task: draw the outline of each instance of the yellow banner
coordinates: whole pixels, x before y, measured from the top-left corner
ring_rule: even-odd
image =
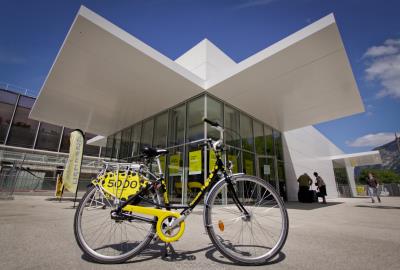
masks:
[[[244,163],[244,165],[246,172],[247,175],[254,175],[253,166],[254,168],[253,164],[254,164],[252,160],[246,159]]]
[[[75,193],[77,188],[80,172],[83,153],[84,140],[83,135],[80,131],[73,131],[70,136],[70,150],[68,160],[64,169],[62,177],[65,188],[69,191]]]
[[[165,163],[166,159],[165,155],[161,156],[159,158],[161,166],[161,168],[164,175],[165,173]]]
[[[216,157],[214,150],[210,150],[209,161],[209,170],[210,172],[214,170],[214,166],[215,166],[217,160]]]
[[[179,176],[181,175],[181,171],[180,166],[181,155],[178,153],[179,154],[170,155],[169,160],[169,175],[172,176]]]
[[[189,152],[189,175],[201,174],[202,170],[201,154],[201,150],[195,150],[197,151],[193,151]]]

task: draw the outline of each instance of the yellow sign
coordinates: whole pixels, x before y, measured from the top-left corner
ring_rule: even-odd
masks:
[[[244,161],[244,165],[246,172],[247,175],[254,175],[253,166],[253,162],[254,161],[247,159]]]
[[[232,172],[233,173],[238,173],[238,168],[239,164],[238,166],[237,156],[235,155],[228,155],[228,161],[231,161],[233,165]]]
[[[361,185],[357,186],[356,185],[356,190],[358,195],[366,195],[365,187]]]
[[[137,173],[129,171],[128,173],[124,172],[119,172],[117,180],[117,171],[108,172],[98,178],[103,188],[109,193],[118,198],[123,200],[127,200],[131,196],[135,195],[138,191],[140,187],[140,179]]]
[[[201,174],[202,170],[201,154],[201,150],[195,150],[197,151],[193,151],[189,152],[189,175]]]
[[[56,186],[55,197],[58,198],[60,198],[62,196],[63,190],[63,186],[62,175],[60,174],[57,175]]]
[[[180,164],[181,155],[178,153],[179,154],[170,155],[169,161],[169,175],[172,176],[179,176],[181,175]]]
[[[214,169],[214,165],[215,166],[217,160],[216,157],[214,150],[210,150],[209,161],[209,170],[211,173]]]
[[[77,188],[80,172],[83,153],[84,140],[83,135],[80,131],[73,131],[70,136],[70,143],[69,156],[62,177],[64,183],[64,187],[69,191],[75,193]]]
[[[164,155],[162,156],[159,157],[159,158],[161,166],[162,171],[165,175],[165,163],[166,159]]]

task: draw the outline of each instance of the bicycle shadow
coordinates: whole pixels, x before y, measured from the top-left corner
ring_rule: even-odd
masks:
[[[211,247],[213,248],[206,252],[205,256],[212,261],[217,263],[234,266],[240,265],[240,264],[232,262],[226,258],[221,254],[219,252],[215,247]],[[261,265],[265,266],[272,265],[282,262],[286,257],[286,255],[281,251],[271,260]]]
[[[159,242],[157,243],[149,244],[140,254],[125,262],[122,264],[126,264],[137,263],[156,259],[158,258],[164,261],[176,262],[179,261],[193,261],[197,259],[197,258],[194,254],[202,252],[211,249],[216,249],[212,245],[202,248],[194,250],[188,251],[178,251],[174,250],[173,252],[169,252],[166,255],[166,247],[164,243]],[[86,261],[94,263],[98,263],[85,254],[82,254],[81,258]]]
[[[167,255],[165,254],[166,248],[164,243],[159,242],[159,243],[150,244],[147,248],[138,255],[131,259],[122,263],[123,264],[130,264],[143,262],[156,259],[160,259],[166,262],[171,262],[194,261],[197,259],[196,254],[206,251],[205,253],[205,257],[210,260],[216,263],[234,266],[240,265],[229,260],[222,255],[211,243],[206,247],[194,250],[188,251],[176,251],[172,252]],[[283,252],[279,252],[273,259],[262,265],[273,265],[281,262],[285,260],[286,256]],[[82,254],[81,258],[86,261],[93,263],[98,263],[85,254]]]

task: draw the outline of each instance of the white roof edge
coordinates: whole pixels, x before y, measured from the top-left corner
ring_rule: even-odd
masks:
[[[204,88],[204,80],[203,80],[194,74],[173,61],[169,58],[153,48],[117,26],[89,9],[82,5],[80,8],[77,16],[81,16],[102,28],[123,41],[139,50],[148,56],[152,58],[170,69],[179,74],[188,80],[201,87]]]
[[[105,147],[107,142],[107,137],[99,135],[97,136],[96,136],[90,139],[86,142],[86,144],[91,145]]]
[[[75,23],[79,16],[79,13],[83,6],[81,4],[81,6],[72,23],[63,41],[51,66],[41,87],[32,107],[32,108],[29,113],[29,117],[27,118],[31,118],[31,115],[34,107],[35,109],[36,105],[36,104],[49,77],[52,72],[53,69],[56,62],[60,55],[69,35],[75,24]]]
[[[330,156],[330,158],[331,160],[342,159],[358,157],[366,156],[379,155],[380,157],[380,152],[376,150],[374,151],[370,151],[347,154],[339,155]]]
[[[264,49],[243,60],[219,78],[205,82],[205,88],[206,90],[236,74],[252,66],[284,49],[321,30],[331,25],[336,23],[336,21],[333,13],[331,13],[313,23],[308,25],[294,33]]]

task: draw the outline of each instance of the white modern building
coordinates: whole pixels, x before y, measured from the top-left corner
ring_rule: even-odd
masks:
[[[234,131],[226,134],[226,144],[230,146],[225,158],[233,161],[236,171],[257,175],[272,183],[290,200],[297,200],[297,177],[303,173],[319,172],[326,182],[329,197],[339,197],[338,182],[349,185],[353,196],[355,195],[354,166],[381,163],[378,151],[347,155],[311,125],[363,112],[364,108],[333,13],[238,63],[234,61],[210,41],[205,39],[176,59],[172,60],[85,7],[81,7],[57,56],[30,114],[33,119],[101,135],[91,142],[103,146],[103,155],[107,158],[122,160],[137,155],[141,147],[149,145],[171,149],[165,161],[165,172],[168,178],[168,187],[171,197],[183,203],[205,179],[212,154],[198,147],[202,140],[215,134],[200,119],[205,116]],[[199,156],[202,171],[194,170],[200,164],[191,164],[192,156]]]

